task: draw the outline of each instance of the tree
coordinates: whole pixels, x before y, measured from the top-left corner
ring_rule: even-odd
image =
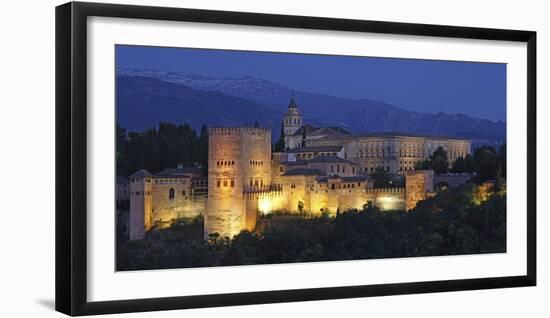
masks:
[[[376,167],[375,171],[370,175],[371,177],[374,181],[374,187],[378,188],[389,187],[391,184],[391,178],[389,174],[384,167],[378,166],[380,167]]]
[[[156,173],[167,168],[174,168],[180,164],[189,167],[199,163],[206,174],[208,167],[208,128],[205,124],[201,128],[201,133],[199,137],[193,128],[187,124],[178,125],[171,123],[164,123],[160,122],[158,128],[153,128],[140,132],[126,132],[126,130],[117,126],[116,144],[117,166],[117,175],[129,175],[140,169],[145,169],[152,173]]]
[[[431,169],[431,167],[430,163],[428,159],[424,159],[424,160],[416,162],[415,165],[415,170],[427,170]]]
[[[285,150],[285,142],[284,125],[281,121],[280,136],[276,143],[275,143],[273,148],[274,152],[281,152]]]
[[[438,147],[426,160],[420,161],[415,164],[415,170],[434,170],[435,173],[447,173],[449,165],[448,160],[447,153],[442,147]]]
[[[198,139],[197,145],[198,149],[198,161],[203,169],[204,173],[207,174],[208,170],[208,141],[209,137],[208,130],[208,126],[204,123],[201,128],[200,135]]]
[[[451,171],[455,173],[471,173],[475,172],[475,166],[473,157],[469,154],[468,153],[465,157],[461,157],[457,158],[453,164]]]
[[[447,161],[444,157],[440,156],[438,156],[434,158],[432,162],[432,168],[434,172],[438,174],[442,173],[446,173],[448,171],[448,167],[449,165]]]
[[[430,162],[431,162],[431,166],[435,173],[447,173],[449,164],[448,161],[447,153],[442,147],[438,147],[432,154],[429,158]]]
[[[477,182],[482,182],[488,180],[497,180],[498,170],[501,165],[499,161],[499,157],[497,151],[493,147],[487,146],[483,146],[478,148],[474,152],[474,156],[475,171],[478,175]]]

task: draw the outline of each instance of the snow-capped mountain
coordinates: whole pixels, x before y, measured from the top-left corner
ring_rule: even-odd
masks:
[[[135,99],[129,94],[120,95],[122,87],[128,88],[139,84],[141,90],[150,91],[149,101],[156,100],[147,107],[166,107],[162,104],[167,102],[164,96],[168,88],[180,92],[172,98],[182,99],[176,107],[191,107],[185,111],[177,109],[182,114],[171,121],[182,122],[201,118],[205,123],[225,118],[226,124],[240,125],[244,122],[248,123],[256,120],[270,124],[277,136],[282,116],[288,104],[291,89],[277,83],[248,76],[240,78],[217,78],[187,73],[129,69],[117,69],[118,78],[125,82],[124,86],[117,85],[117,92],[121,98],[117,100],[124,104],[127,99]],[[305,122],[317,125],[339,126],[353,132],[384,132],[393,131],[447,135],[481,140],[504,141],[506,134],[506,124],[501,121],[495,122],[485,119],[474,118],[463,114],[448,114],[441,112],[434,114],[409,111],[380,101],[365,99],[351,99],[299,91],[295,91],[296,98]],[[151,109],[147,121],[159,117],[168,119],[169,115],[154,115],[157,110]],[[156,80],[149,82],[130,80],[132,79],[145,78]],[[213,101],[218,101],[214,112],[210,108]],[[127,125],[138,128],[143,126],[128,122]],[[194,100],[192,105],[182,100]],[[146,85],[150,85],[156,89],[148,89]],[[126,111],[132,112],[131,104]]]

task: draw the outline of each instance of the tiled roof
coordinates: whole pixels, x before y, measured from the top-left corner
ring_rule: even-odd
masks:
[[[350,176],[346,177],[341,177],[341,180],[347,182],[353,182],[366,181],[368,179],[367,176]]]
[[[325,135],[329,136],[336,135],[348,135],[352,134],[348,131],[342,128],[338,127],[315,127],[309,124],[306,124],[299,128],[293,135],[296,136],[302,136],[305,130],[306,136],[321,136]]]
[[[340,139],[347,140],[355,138],[359,138],[363,137],[366,138],[370,137],[375,138],[385,138],[392,139],[390,138],[409,137],[417,138],[436,139],[442,139],[447,140],[445,139],[459,140],[470,141],[470,139],[466,138],[457,137],[441,135],[429,134],[414,133],[404,132],[375,132],[371,133],[364,133],[345,135],[339,134],[341,135],[336,135],[326,136],[325,138],[330,140],[333,139]]]
[[[326,177],[328,176],[319,177],[318,176],[317,181],[321,183],[325,183],[328,182],[328,179],[333,178],[339,179],[344,182],[364,182],[368,180],[369,179],[365,176],[354,176],[342,177],[338,175],[332,175],[334,176]]]
[[[343,146],[307,146],[305,147],[300,147],[289,150],[287,152],[292,153],[296,153],[315,152],[340,152]]]
[[[165,178],[188,178],[190,174],[202,174],[202,170],[201,168],[191,167],[187,167],[183,168],[171,168],[165,169],[155,175],[156,177]]]
[[[294,95],[292,95],[292,96],[289,103],[288,108],[291,109],[289,108],[293,108],[297,109],[298,107],[294,97]]]
[[[281,162],[281,164],[286,165],[307,165],[307,161],[305,160],[301,160],[297,161],[285,161]]]
[[[284,174],[283,175],[283,176],[287,176],[306,175],[324,175],[326,174],[322,171],[318,169],[304,168],[296,168],[288,171]]]
[[[318,156],[318,157],[308,160],[308,163],[347,163],[351,164],[356,165],[355,163],[347,160],[340,157],[334,156]]]
[[[130,175],[130,177],[142,177],[140,178],[147,177],[153,177],[153,174],[152,174],[146,170],[142,169],[134,173],[135,174]]]

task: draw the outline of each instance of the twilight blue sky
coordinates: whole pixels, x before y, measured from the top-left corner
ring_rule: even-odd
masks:
[[[448,113],[464,113],[472,116],[494,120],[506,120],[506,64],[380,58],[256,52],[132,46],[117,46],[117,67],[193,73],[214,77],[234,77],[252,76],[276,82],[293,89],[356,99],[365,98],[383,101],[408,110],[433,113],[441,111]]]

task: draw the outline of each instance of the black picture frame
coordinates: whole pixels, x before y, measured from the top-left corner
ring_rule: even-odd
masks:
[[[536,32],[511,30],[356,20],[234,12],[158,7],[71,2],[56,7],[56,225],[56,310],[69,315],[84,315],[193,308],[316,300],[391,295],[529,286],[536,286]],[[87,69],[87,18],[92,16],[244,25],[344,31],[421,36],[495,40],[522,42],[527,43],[527,164],[526,168],[527,190],[527,274],[522,276],[450,280],[341,287],[321,288],[173,297],[92,302],[87,301],[87,226],[86,221],[87,191]]]

